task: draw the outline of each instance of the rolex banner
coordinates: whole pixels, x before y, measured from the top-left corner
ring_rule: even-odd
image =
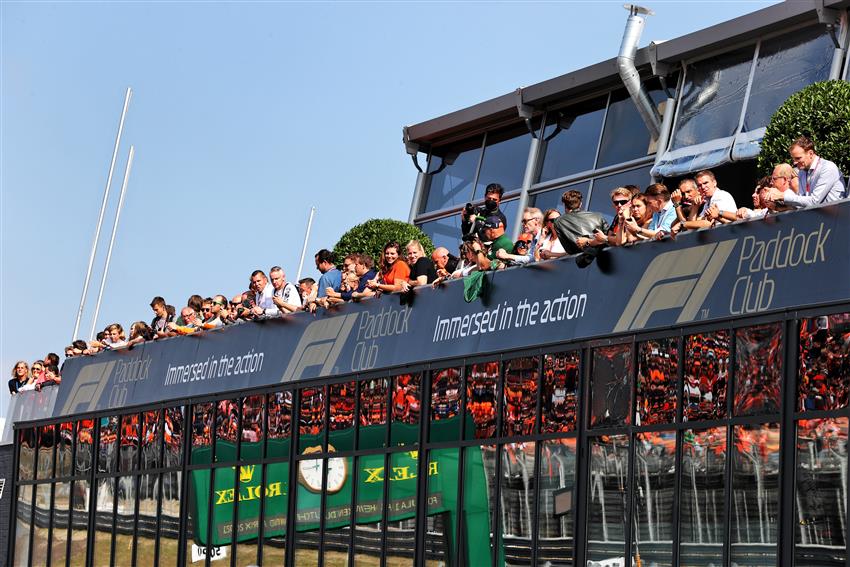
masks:
[[[388,481],[387,521],[399,521],[416,517],[419,452],[408,451],[390,454],[389,469],[385,469],[384,454],[359,456],[355,471],[353,457],[332,457],[325,461],[327,472],[323,472],[321,459],[305,460],[298,463],[296,498],[296,531],[318,530],[321,513],[321,490],[323,473],[326,493],[325,530],[356,524],[367,524],[381,522],[384,483]],[[265,514],[264,537],[285,536],[287,522],[289,463],[267,464],[265,483],[263,487],[261,465],[215,468],[212,502],[207,498],[212,474],[210,470],[195,470],[191,472],[194,539],[199,545],[207,545],[209,511],[211,502],[213,521],[209,546],[230,545],[233,535],[234,504],[238,499],[237,541],[250,540],[259,536],[260,504],[264,497]],[[456,532],[457,521],[462,518],[469,541],[489,541],[489,510],[486,477],[480,448],[470,448],[465,454],[464,497],[463,511],[457,500],[458,468],[458,449],[431,450],[427,471],[427,514],[449,513],[450,542]],[[206,448],[193,451],[193,462],[204,461]],[[357,481],[356,506],[352,509],[352,489]]]

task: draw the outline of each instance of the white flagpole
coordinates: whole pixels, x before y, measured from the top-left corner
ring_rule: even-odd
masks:
[[[302,273],[303,264],[305,257],[312,225],[313,220],[316,209],[314,206],[311,206],[310,212],[307,226],[298,269],[296,280],[296,282],[300,281]]]
[[[134,146],[131,145],[121,190],[117,209],[112,231],[106,259],[101,281],[90,334],[89,341],[94,339],[98,316],[102,298],[105,287],[115,239],[122,209],[126,190],[133,162],[134,154]]]
[[[106,185],[103,197],[87,269],[79,307],[71,340],[76,340],[87,295],[101,229],[112,181],[114,168],[119,149],[124,123],[129,104],[132,94],[132,89],[128,87],[125,95],[125,99],[117,133]]]

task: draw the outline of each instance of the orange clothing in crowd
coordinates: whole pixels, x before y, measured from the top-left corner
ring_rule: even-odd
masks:
[[[410,274],[410,269],[407,263],[402,260],[398,260],[393,263],[388,272],[381,272],[381,275],[383,283],[391,285],[396,283],[396,281],[408,281]]]

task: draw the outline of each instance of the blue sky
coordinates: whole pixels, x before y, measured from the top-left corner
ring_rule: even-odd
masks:
[[[7,377],[16,359],[35,360],[50,351],[61,353],[71,337],[125,89],[134,89],[81,333],[87,338],[129,146],[135,145],[135,158],[98,323],[150,321],[149,299],[158,294],[179,308],[192,293],[232,295],[246,288],[250,273],[279,263],[294,280],[310,206],[318,207],[303,275],[316,275],[311,261],[314,250],[332,247],[347,228],[373,217],[407,218],[416,173],[401,143],[401,128],[609,58],[617,54],[626,15],[621,2],[173,2],[2,2],[0,12],[0,368]],[[674,38],[776,2],[652,2],[646,2],[658,15],[649,18],[641,43]],[[4,415],[9,395],[4,385],[0,393],[0,416]]]

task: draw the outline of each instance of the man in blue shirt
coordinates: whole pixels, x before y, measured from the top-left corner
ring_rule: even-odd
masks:
[[[317,297],[322,298],[326,296],[326,291],[328,287],[332,288],[335,292],[339,292],[341,284],[342,278],[341,272],[335,266],[333,253],[326,249],[321,249],[315,256],[315,261],[316,267],[322,274],[318,283],[318,290]]]
[[[670,234],[671,230],[671,226],[677,217],[675,209],[670,197],[670,192],[664,184],[656,183],[649,186],[644,194],[646,198],[648,208],[653,212],[652,218],[648,228],[642,229],[642,233],[645,237],[658,239]]]

